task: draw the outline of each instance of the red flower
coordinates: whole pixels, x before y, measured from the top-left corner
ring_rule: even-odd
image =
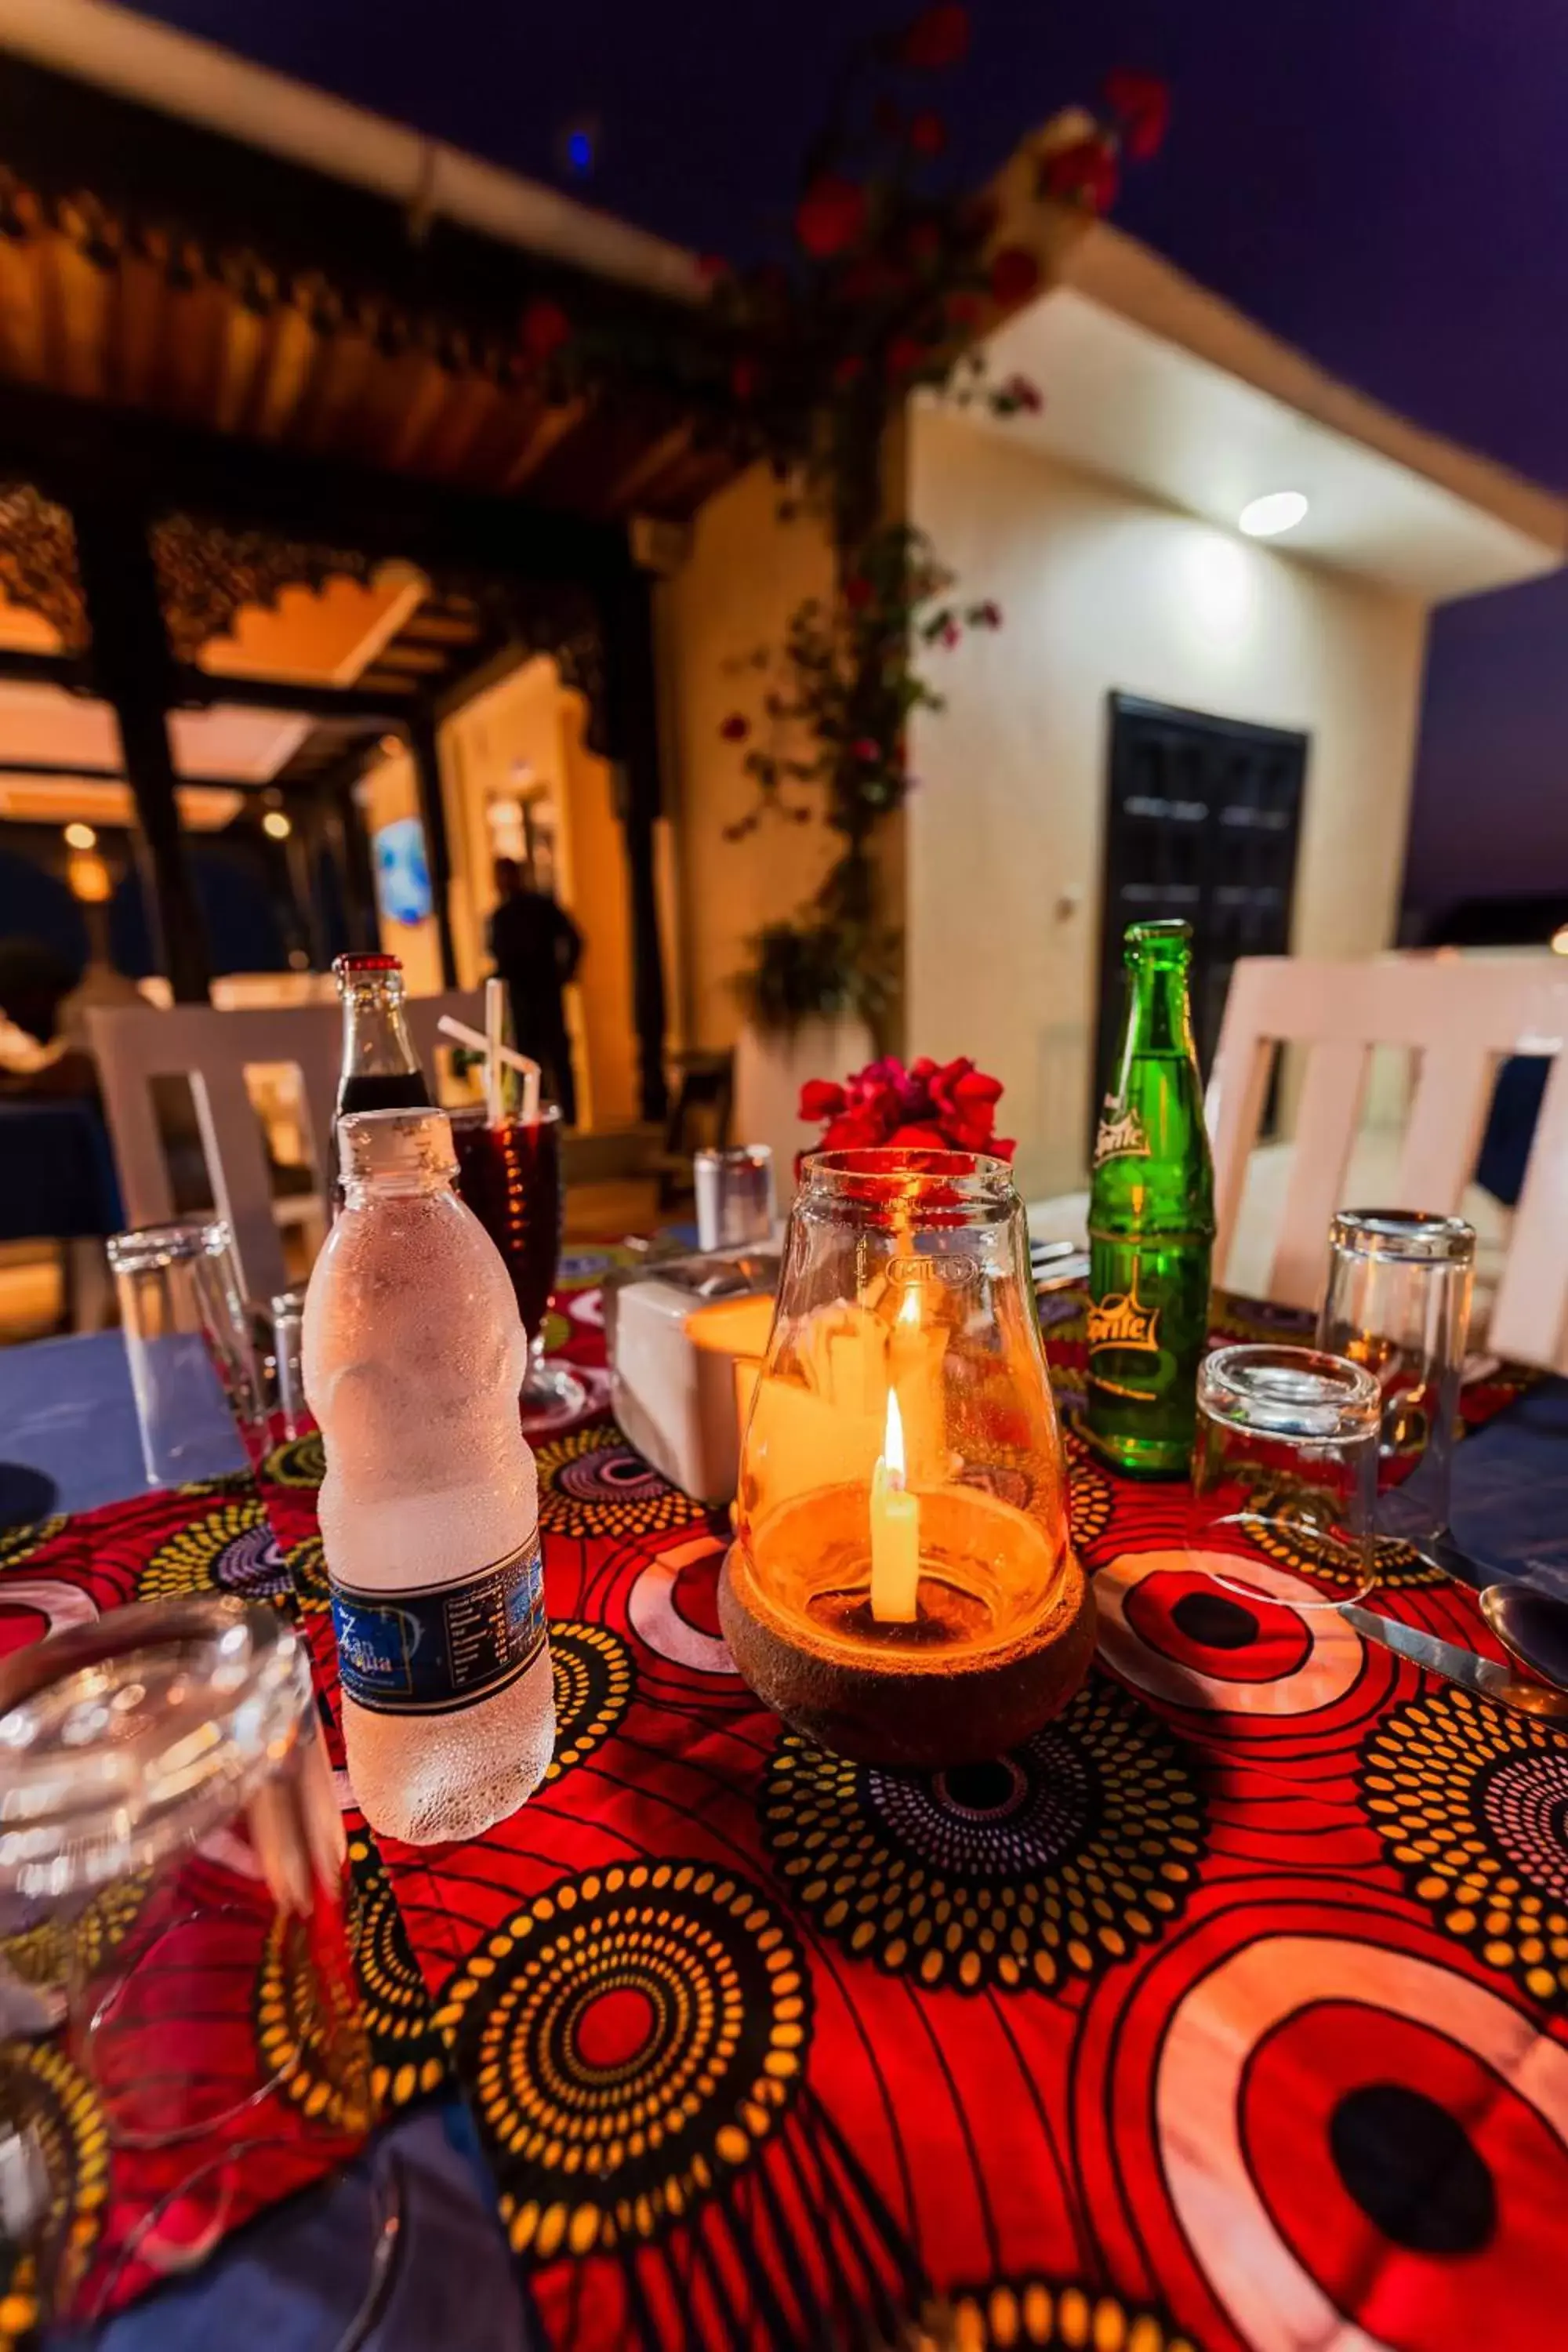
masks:
[[[970,36],[969,9],[955,0],[933,0],[920,12],[906,30],[900,47],[901,61],[907,66],[924,70],[941,70],[960,63],[967,53]]]
[[[963,327],[973,326],[979,322],[984,314],[984,305],[981,296],[973,291],[961,289],[949,294],[946,299],[947,315],[953,324]]]
[[[1043,400],[1037,387],[1027,378],[1019,373],[1015,373],[1006,380],[1002,389],[1005,396],[1018,408],[1032,414],[1038,414],[1043,406]]]
[[[1124,68],[1113,71],[1103,85],[1106,102],[1120,120],[1125,151],[1132,160],[1144,161],[1154,155],[1162,145],[1168,127],[1171,104],[1169,87],[1157,76]]]
[[[859,353],[848,353],[839,359],[833,371],[833,382],[839,389],[849,389],[864,375],[866,362]]]
[[[795,232],[801,247],[816,259],[830,259],[859,240],[865,226],[867,201],[864,188],[841,175],[826,173],[815,181],[802,199],[795,215]]]
[[[1063,201],[1079,202],[1096,212],[1106,211],[1115,197],[1118,175],[1116,158],[1103,138],[1091,136],[1047,157],[1040,174],[1041,191]]]
[[[926,348],[910,336],[901,335],[895,338],[888,348],[887,358],[889,369],[894,375],[910,373],[922,364],[927,357]]]
[[[747,402],[754,398],[761,388],[763,374],[759,362],[753,358],[743,355],[734,361],[731,373],[731,390],[738,400]]]
[[[826,1081],[813,1081],[801,1091],[800,1116],[828,1120],[821,1148],[831,1150],[888,1146],[913,1150],[949,1149],[1011,1157],[1013,1142],[994,1138],[994,1108],[1002,1086],[963,1056],[940,1066],[925,1056],[907,1067],[889,1056],[853,1075],[841,1087]]]
[[[857,573],[849,576],[843,586],[846,604],[853,610],[864,610],[871,602],[875,593],[871,583],[864,574]]]
[[[939,641],[945,649],[952,649],[961,642],[962,631],[960,625],[950,617],[944,622],[939,634]]]
[[[1000,628],[1004,620],[1001,608],[994,600],[986,599],[971,610],[969,616],[971,625],[993,629]]]
[[[935,157],[942,152],[947,143],[947,130],[942,116],[933,110],[927,109],[919,111],[911,117],[908,131],[909,146],[916,153],[924,157]]]
[[[730,265],[723,256],[713,253],[707,253],[699,257],[697,266],[699,278],[705,286],[713,287],[730,275]]]
[[[541,299],[531,302],[524,310],[520,324],[520,341],[529,357],[537,362],[546,361],[570,338],[570,323],[563,309],[553,301]]]
[[[881,758],[881,748],[875,739],[868,736],[857,739],[851,746],[853,756],[867,765],[878,763]]]
[[[721,739],[731,743],[745,740],[751,730],[751,722],[745,715],[737,711],[731,714],[722,721],[719,731]]]
[[[1013,308],[1025,302],[1036,292],[1040,281],[1039,265],[1033,255],[1022,247],[1009,246],[1002,248],[994,256],[990,268],[990,289],[993,299],[1003,308]]]

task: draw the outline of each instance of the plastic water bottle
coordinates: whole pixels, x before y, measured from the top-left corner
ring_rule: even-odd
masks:
[[[517,1399],[528,1349],[510,1281],[494,1244],[453,1189],[456,1160],[448,1121],[440,1110],[382,1109],[346,1117],[339,1124],[345,1202],[312,1273],[302,1319],[305,1395],[322,1432],[328,1465],[319,1504],[337,1638],[350,1776],[357,1800],[374,1830],[418,1843],[473,1837],[515,1810],[541,1781],[552,1752],[554,1710],[542,1583],[535,1465],[521,1429]]]

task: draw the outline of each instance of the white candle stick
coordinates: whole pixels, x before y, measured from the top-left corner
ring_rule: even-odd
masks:
[[[906,1491],[902,1426],[896,1391],[889,1389],[884,1451],[873,1472],[870,1493],[870,1602],[873,1618],[879,1622],[910,1623],[917,1620],[920,1552],[920,1504],[917,1496]]]

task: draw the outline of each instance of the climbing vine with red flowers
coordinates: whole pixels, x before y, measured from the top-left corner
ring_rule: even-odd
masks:
[[[865,44],[847,64],[828,121],[809,153],[787,257],[739,275],[710,263],[711,306],[735,341],[730,387],[740,424],[773,458],[783,520],[807,512],[827,527],[836,563],[832,593],[797,608],[778,647],[761,649],[740,666],[743,686],[721,729],[756,789],[756,805],[730,830],[742,838],[765,820],[825,821],[841,844],[819,892],[795,918],[759,933],[743,986],[762,1024],[787,1028],[812,1015],[854,1011],[877,1023],[896,974],[898,940],[879,918],[871,835],[908,795],[907,727],[914,710],[942,708],[924,667],[927,656],[1003,622],[991,599],[963,594],[925,536],[888,517],[883,493],[886,433],[908,395],[926,385],[1003,417],[1038,409],[1040,393],[1024,377],[992,377],[973,333],[1029,299],[1042,283],[1038,260],[1024,243],[1004,241],[994,204],[940,185],[947,125],[925,97],[931,79],[961,65],[970,44],[969,11],[958,0],[931,0],[899,35]],[[1034,142],[1032,200],[1101,212],[1114,194],[1121,161],[1152,155],[1165,131],[1166,91],[1152,77],[1121,72],[1107,81],[1102,113],[1062,116]]]

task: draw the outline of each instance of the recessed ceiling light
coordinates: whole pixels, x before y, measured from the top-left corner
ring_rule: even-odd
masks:
[[[1568,923],[1557,928],[1552,936],[1550,942],[1552,951],[1560,956],[1568,957]]]
[[[280,840],[288,838],[291,831],[291,824],[288,814],[279,809],[268,809],[262,818],[262,826],[265,833],[273,839]]]
[[[1309,509],[1309,499],[1300,491],[1285,490],[1261,496],[1247,503],[1238,517],[1238,527],[1244,534],[1256,537],[1271,537],[1289,531],[1302,520]]]
[[[81,851],[90,850],[96,845],[98,836],[93,827],[84,822],[73,821],[64,828],[64,838],[71,848]]]

